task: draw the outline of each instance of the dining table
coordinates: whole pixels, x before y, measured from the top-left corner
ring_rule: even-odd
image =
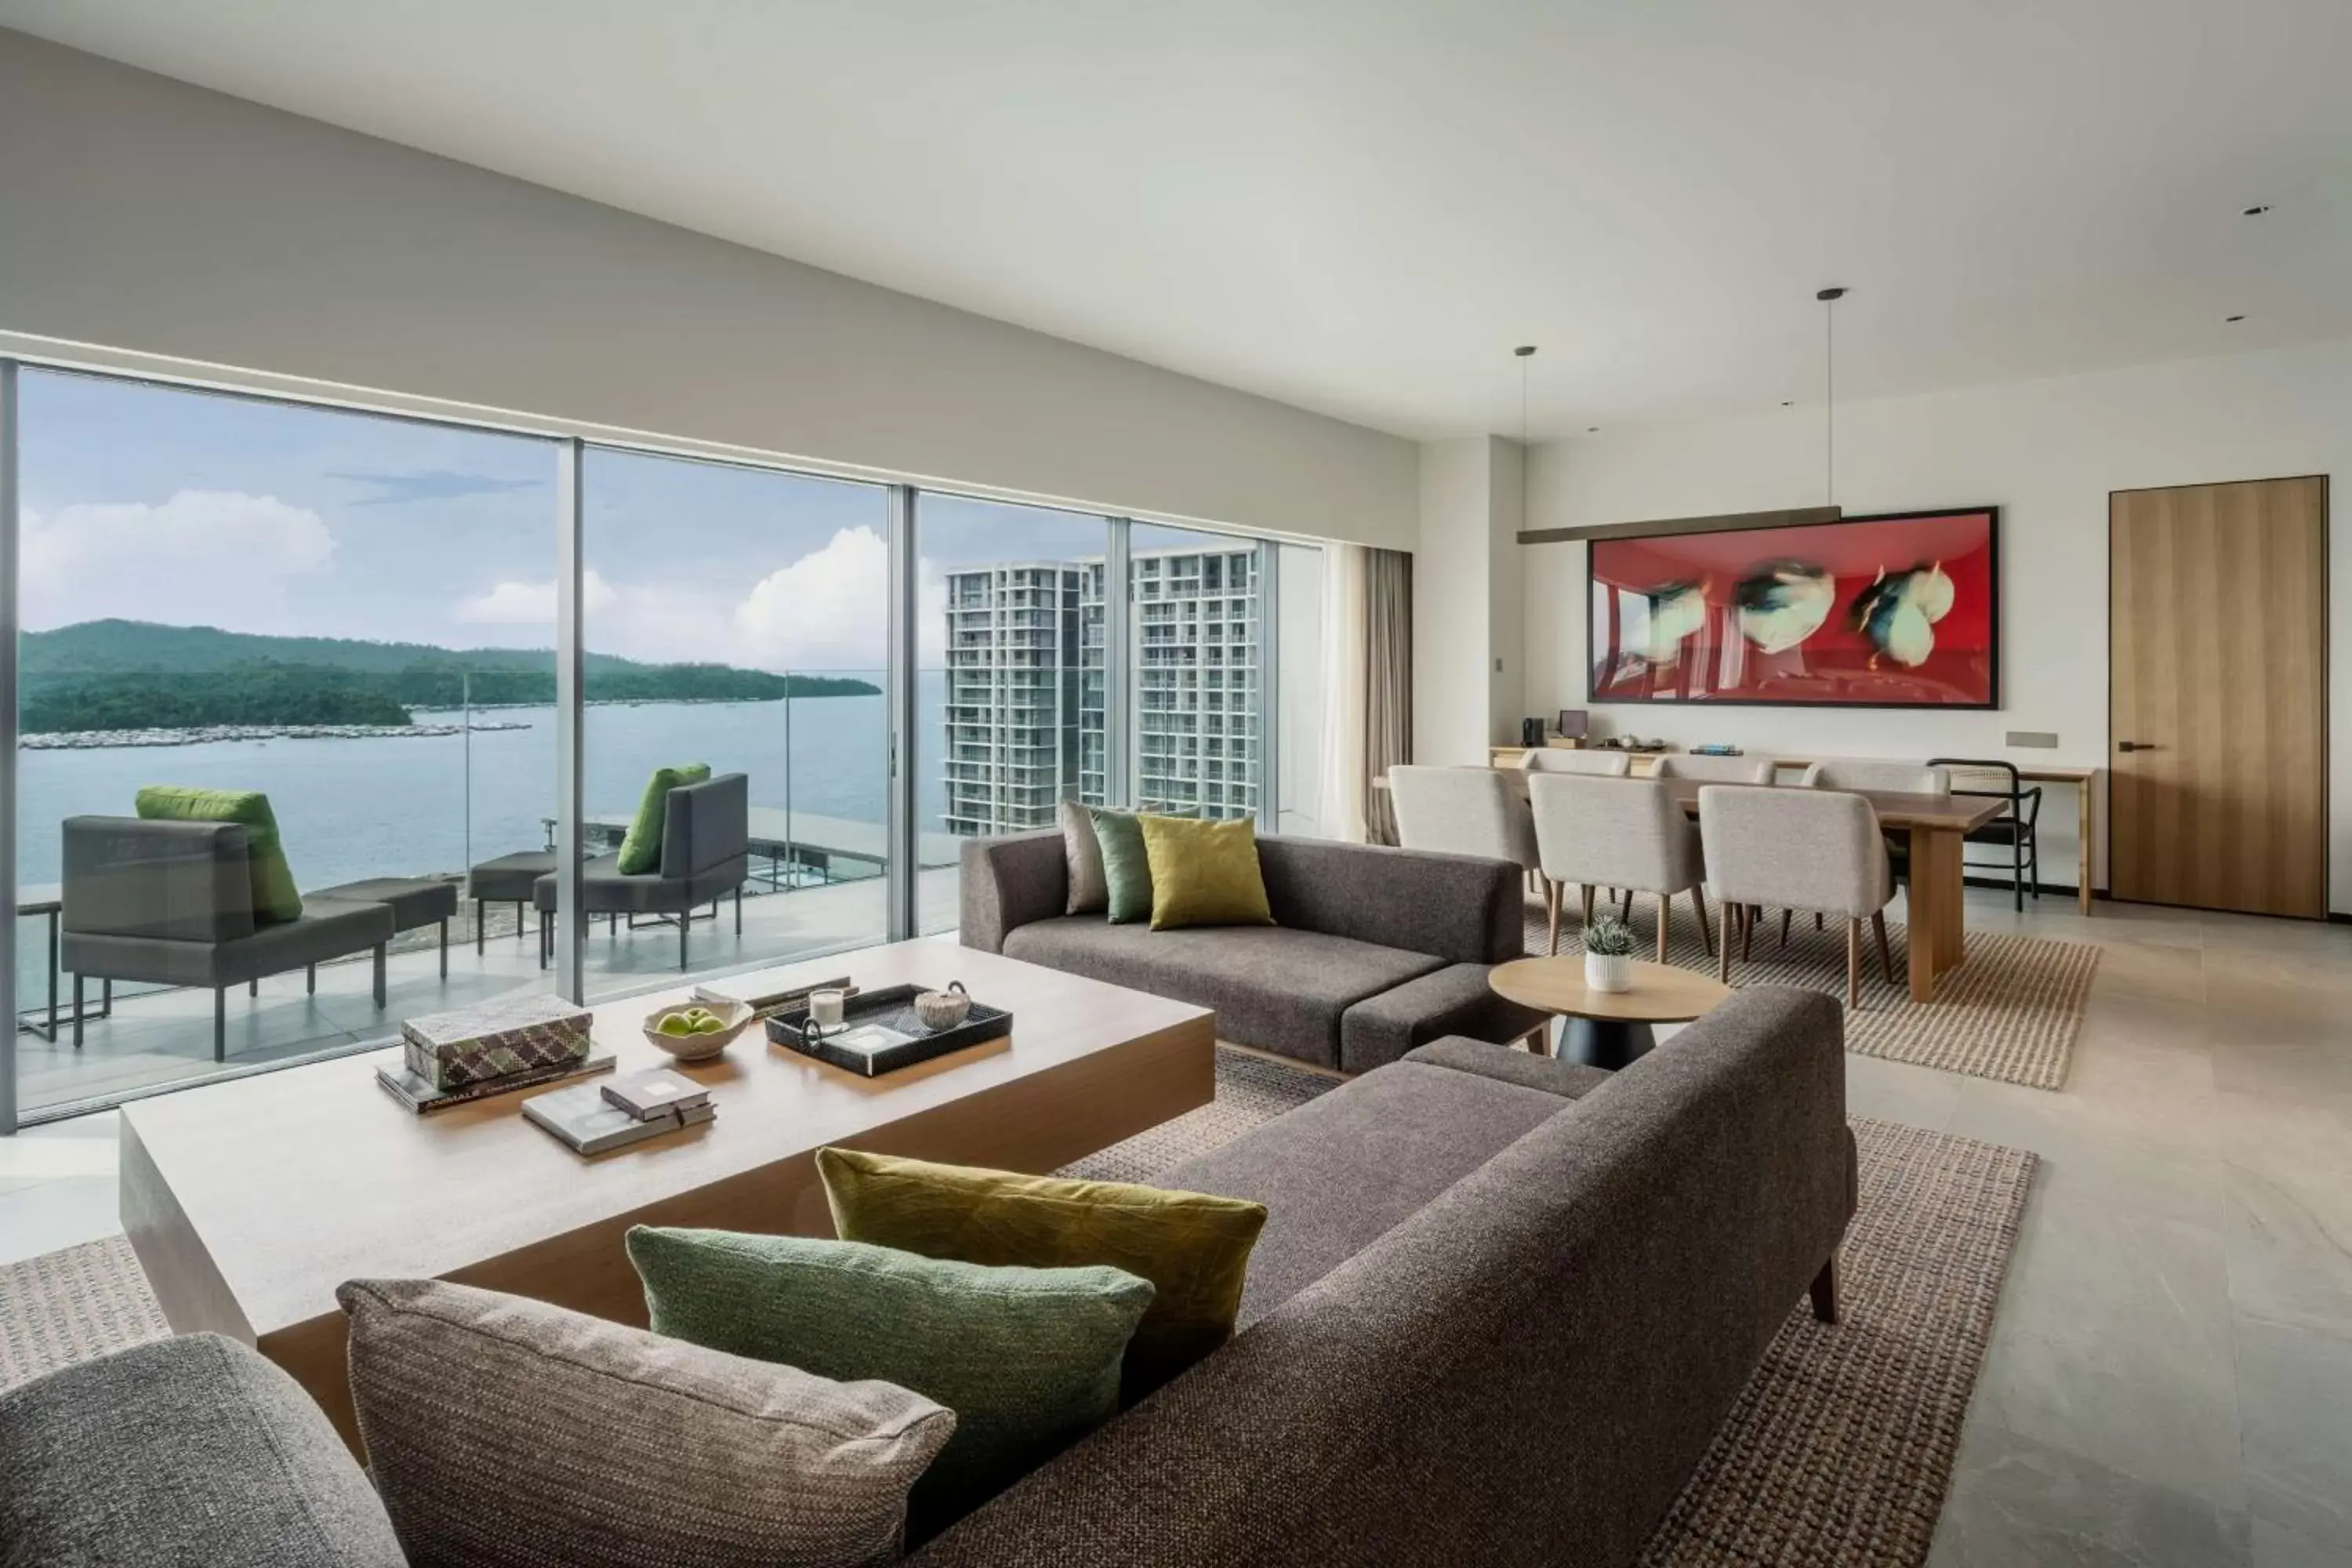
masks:
[[[1908,846],[1906,904],[1909,996],[1916,1002],[1933,1002],[1939,977],[1962,964],[1966,958],[1963,846],[1967,834],[2004,813],[2006,801],[1979,795],[1853,790],[1871,805],[1884,831],[1904,835]],[[1696,819],[1701,788],[1766,788],[1802,786],[1770,784],[1727,784],[1692,779],[1661,780],[1685,814]],[[1527,797],[1528,773],[1517,766],[1496,767],[1522,799]],[[1386,788],[1385,776],[1375,786]]]

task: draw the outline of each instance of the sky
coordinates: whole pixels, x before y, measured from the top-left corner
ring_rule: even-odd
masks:
[[[264,633],[425,642],[448,647],[549,647],[554,637],[556,445],[530,438],[29,369],[21,374],[24,625],[34,631],[108,616]],[[585,612],[589,649],[652,661],[709,660],[772,669],[880,671],[884,658],[887,559],[884,491],[877,487],[592,447],[585,459]],[[925,494],[919,519],[923,663],[940,662],[946,568],[986,560],[1076,559],[1103,553],[1107,525],[1077,514]],[[1139,525],[1135,548],[1181,544],[1201,535]]]

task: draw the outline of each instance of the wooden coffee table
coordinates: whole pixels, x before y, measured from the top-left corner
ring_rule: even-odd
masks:
[[[646,1304],[621,1240],[637,1224],[833,1236],[813,1153],[826,1144],[1032,1173],[1047,1172],[1212,1100],[1215,1080],[1212,1011],[937,941],[917,941],[783,966],[719,983],[750,994],[847,974],[863,987],[963,981],[975,997],[1014,1014],[1013,1036],[869,1080],[772,1047],[755,1026],[715,1061],[679,1069],[712,1089],[716,1121],[590,1160],[579,1157],[519,1114],[530,1089],[417,1118],[376,1086],[373,1070],[398,1051],[375,1051],[131,1103],[121,1111],[121,1209],[124,1226],[174,1331],[215,1331],[255,1345],[299,1380],[358,1448],[345,1375],[345,1321],[332,1293],[346,1279],[429,1276],[526,1295],[626,1323],[644,1324]],[[594,1008],[596,1047],[627,1071],[670,1062],[641,1035],[645,1015],[688,994],[681,987]]]
[[[1646,961],[1633,962],[1633,989],[1620,993],[1595,992],[1585,984],[1582,954],[1521,959],[1498,965],[1490,972],[1490,988],[1508,1001],[1566,1017],[1559,1055],[1564,1058],[1615,1071],[1654,1048],[1653,1024],[1688,1021],[1706,1014],[1731,994],[1731,989],[1712,978],[1686,969]]]

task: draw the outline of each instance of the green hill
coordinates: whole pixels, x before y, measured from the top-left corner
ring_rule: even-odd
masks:
[[[551,703],[555,696],[555,653],[549,649],[446,648],[430,645],[317,637],[285,637],[123,620],[99,620],[23,636],[20,645],[21,728],[27,732],[246,724],[404,724],[411,708],[454,708],[468,698],[478,705]],[[591,653],[583,660],[584,695],[591,701],[741,701],[877,694],[873,683],[853,679],[774,673],[715,664],[652,664]]]

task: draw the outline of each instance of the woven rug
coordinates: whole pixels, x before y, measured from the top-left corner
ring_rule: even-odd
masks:
[[[1643,1552],[1643,1568],[1916,1568],[1926,1561],[2027,1196],[2035,1155],[1919,1130],[1860,1120],[1853,1123],[1860,1155],[1860,1206],[1841,1257],[1842,1323],[1823,1326],[1800,1303],[1778,1335],[1685,1489]],[[1147,1180],[1172,1163],[1213,1149],[1261,1121],[1336,1087],[1332,1079],[1221,1049],[1215,1102],[1082,1161],[1061,1173],[1099,1180]]]
[[[1966,962],[1941,977],[1934,1002],[1915,1003],[1908,993],[1906,926],[1889,919],[1886,931],[1897,981],[1886,982],[1874,939],[1865,931],[1861,1008],[1847,1011],[1844,1045],[1853,1052],[2053,1091],[2062,1088],[2101,950],[2093,944],[2004,933],[1969,932]],[[1796,916],[1783,949],[1777,915],[1759,921],[1748,961],[1733,963],[1734,985],[1784,984],[1821,990],[1843,1000],[1848,960],[1843,927],[1815,931],[1809,916]],[[1679,900],[1669,944],[1669,963],[1713,974],[1717,962],[1705,951],[1685,900]],[[1643,898],[1636,906],[1637,957],[1654,957],[1654,902]],[[1526,918],[1526,951],[1544,953],[1548,922],[1540,906],[1530,904]],[[1559,951],[1576,953],[1580,921],[1573,906],[1564,911]]]
[[[1922,1131],[1857,1120],[1861,1204],[1841,1258],[1843,1323],[1822,1326],[1801,1303],[1792,1312],[1643,1557],[1643,1568],[1914,1568],[1925,1563],[2032,1179],[2033,1155]],[[0,1268],[0,1389],[80,1360],[168,1332],[127,1242],[117,1237]],[[1221,1049],[1214,1102],[1070,1166],[1064,1173],[1100,1179],[1146,1179],[1338,1086],[1334,1079]]]

